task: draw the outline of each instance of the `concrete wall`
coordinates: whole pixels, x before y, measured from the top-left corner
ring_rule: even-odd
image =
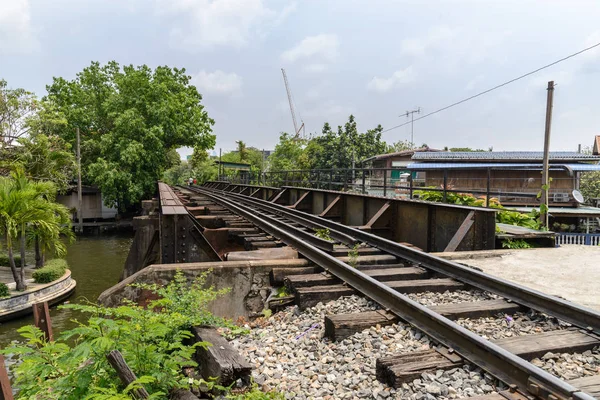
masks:
[[[110,207],[106,207],[103,203],[103,199],[101,193],[83,193],[82,199],[83,211],[83,219],[111,219],[115,218],[118,212],[116,208]],[[70,209],[78,207],[78,204],[77,191],[67,195],[57,195],[57,202],[64,205]]]
[[[129,286],[133,283],[154,283],[164,285],[171,281],[178,269],[191,281],[205,271],[212,270],[207,280],[207,286],[213,286],[216,290],[230,288],[230,292],[212,304],[210,308],[215,315],[230,318],[235,318],[239,316],[247,316],[259,313],[265,308],[265,302],[271,292],[270,273],[273,268],[282,267],[301,267],[309,265],[306,259],[285,259],[278,260],[240,261],[167,264],[160,264],[150,265],[102,293],[98,299],[98,302],[107,306],[119,306],[124,298],[143,304],[146,301],[154,298],[151,293]]]

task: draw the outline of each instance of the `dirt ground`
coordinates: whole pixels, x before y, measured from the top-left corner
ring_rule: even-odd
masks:
[[[556,295],[568,300],[600,311],[600,246],[589,246],[568,245],[557,248],[549,248],[518,250],[501,250],[481,252],[470,252],[463,257],[458,253],[453,253],[450,258],[455,261],[477,267],[490,274],[521,284],[548,294]]]

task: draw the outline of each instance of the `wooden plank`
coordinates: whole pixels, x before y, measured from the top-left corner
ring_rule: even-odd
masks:
[[[317,271],[317,267],[313,267],[279,268],[274,268],[271,272],[271,280],[272,284],[277,285],[282,285],[286,276],[298,275],[311,274],[315,273]]]
[[[449,358],[434,349],[414,352],[376,359],[376,376],[379,381],[386,383],[393,387],[400,387],[403,383],[418,379],[423,373],[438,370],[445,370],[455,368],[463,364],[460,358]]]
[[[0,400],[14,400],[13,395],[9,377],[5,362],[4,356],[0,354]]]
[[[381,310],[356,313],[332,315],[326,315],[324,319],[325,332],[324,335],[333,341],[338,341],[376,325],[383,326],[391,325],[399,320],[395,314]]]
[[[426,278],[429,274],[425,269],[418,267],[405,267],[407,268],[387,269],[374,269],[362,271],[367,275],[372,277],[380,281],[417,280]],[[318,273],[320,274],[292,275],[284,278],[284,283],[287,287],[292,288],[314,286],[328,286],[340,283],[339,278],[327,273]]]
[[[600,375],[595,375],[593,376],[589,376],[571,380],[567,382],[575,387],[588,394],[596,398],[600,398]]]
[[[41,303],[37,303],[32,305],[33,311],[34,321],[34,325],[41,330],[44,334],[47,341],[53,341],[53,334],[51,318],[49,313],[49,309],[48,302],[43,302]]]
[[[576,330],[558,330],[532,335],[528,335],[499,339],[492,342],[519,356],[526,359],[531,359],[542,356],[548,352],[557,353],[568,353],[581,352],[592,349],[594,347],[600,345],[600,341],[589,335]]]
[[[506,300],[499,299],[497,300],[489,300],[473,302],[468,302],[445,304],[430,307],[430,309],[450,319],[467,318],[479,318],[492,316],[499,313],[506,314],[513,314],[521,310],[521,306],[517,304],[506,301]]]
[[[435,292],[442,292],[462,289],[466,286],[462,283],[448,278],[443,278],[439,279],[414,280],[404,281],[396,281],[386,282],[386,285],[402,293],[406,293]]]
[[[333,340],[341,340],[353,334],[377,325],[384,326],[390,325],[399,320],[395,314],[381,310],[358,313],[349,313],[325,316],[324,324],[325,328],[325,336]],[[467,318],[477,318],[496,315],[498,313],[504,313],[509,314],[521,310],[519,305],[502,300],[488,300],[490,301],[470,302],[443,305],[430,307],[433,311],[437,312],[450,319]]]
[[[295,289],[296,293],[296,303],[300,309],[303,309],[314,306],[320,302],[326,302],[338,299],[343,296],[349,296],[357,292],[349,286],[339,285],[331,285],[333,286],[303,287]]]
[[[444,250],[444,252],[452,252],[456,250],[474,223],[474,217],[475,213],[474,211],[470,211],[467,216],[458,229]]]
[[[398,260],[395,256],[387,254],[382,255],[359,255],[355,260],[358,265],[364,265],[385,264],[397,264]],[[351,261],[351,257],[345,256],[341,257],[335,257],[343,262],[347,263]]]
[[[361,271],[364,271],[376,269],[388,269],[403,268],[408,266],[410,265],[402,264],[378,264],[370,265],[367,264],[363,265],[357,265],[356,268],[357,269]]]
[[[215,329],[199,327],[192,327],[193,341],[198,342],[204,341],[212,344],[205,349],[201,347],[197,347],[194,358],[199,365],[200,372],[204,379],[216,378],[217,383],[226,386],[240,379],[248,381],[251,373],[252,367]]]
[[[274,241],[266,241],[264,242],[256,242],[248,243],[245,247],[246,250],[255,250],[269,248],[273,248],[278,247],[278,243]]]
[[[138,379],[135,374],[127,364],[124,359],[121,353],[117,350],[113,350],[106,355],[106,357],[110,365],[114,368],[123,384],[126,386]],[[142,387],[134,390],[136,397],[142,399],[149,398],[149,393]]]

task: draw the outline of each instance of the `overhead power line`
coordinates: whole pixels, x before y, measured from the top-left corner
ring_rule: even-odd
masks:
[[[423,119],[461,104],[490,92],[531,75],[569,59],[583,53],[600,46],[600,42],[591,46],[553,62],[544,66],[498,85],[474,95],[441,108],[410,121],[392,127],[381,131],[384,133]]]

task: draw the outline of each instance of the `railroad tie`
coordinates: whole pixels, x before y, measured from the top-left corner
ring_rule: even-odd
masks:
[[[569,353],[586,351],[600,345],[600,341],[593,336],[576,329],[564,329],[530,335],[526,335],[506,338],[490,341],[514,354],[527,360],[542,356],[548,352],[557,353]],[[394,387],[398,387],[403,383],[416,379],[421,373],[450,369],[459,366],[462,362],[447,362],[447,355],[435,354],[436,350],[428,350],[423,352],[416,352],[380,358],[376,362],[376,375],[379,380]],[[592,385],[599,382],[595,380]]]

